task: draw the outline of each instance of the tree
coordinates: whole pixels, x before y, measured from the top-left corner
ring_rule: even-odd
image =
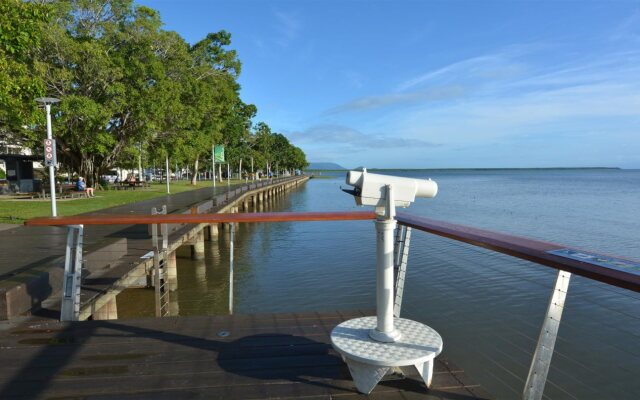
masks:
[[[203,148],[221,133],[222,117],[237,99],[239,87],[235,81],[241,66],[234,52],[222,48],[230,43],[230,35],[223,31],[209,35],[192,47],[175,33],[162,31],[159,15],[151,8],[134,6],[131,0],[107,1],[68,0],[53,2],[55,19],[47,28],[43,45],[36,57],[49,91],[62,100],[56,120],[56,137],[61,161],[84,174],[96,178],[102,170],[112,167],[127,148],[142,143],[159,143],[153,140],[160,136],[171,148],[174,155],[194,164],[195,171]]]
[[[255,125],[254,132],[255,139],[254,140],[254,152],[257,165],[262,166],[264,165],[267,173],[271,171],[271,164],[273,160],[273,154],[272,150],[273,142],[273,135],[269,126],[265,122],[260,122]]]
[[[305,168],[308,164],[304,152],[300,149],[292,145],[284,135],[272,132],[269,126],[265,122],[261,122],[255,125],[253,145],[254,156],[260,165],[266,165],[267,172],[271,171],[272,165],[277,163],[279,167],[287,169],[300,169]]]
[[[192,179],[192,184],[196,184],[199,161],[205,154],[209,154],[211,145],[222,141],[222,129],[226,121],[233,113],[233,107],[239,100],[239,86],[236,80],[240,73],[241,65],[234,50],[225,49],[231,42],[231,36],[226,30],[215,33],[211,33],[190,48],[190,54],[192,58],[192,65],[190,69],[191,89],[188,102],[198,117],[197,123],[190,131],[184,152],[194,164],[194,175]]]
[[[33,60],[33,51],[40,45],[42,34],[42,23],[49,19],[49,8],[44,5],[24,2],[19,0],[1,0],[0,5],[0,136],[6,141],[19,143],[28,138],[28,132],[24,127],[43,117],[38,111],[35,98],[42,96],[45,92],[45,87],[36,70]]]
[[[168,97],[166,85],[159,84],[165,80],[162,62],[156,51],[161,23],[155,11],[145,7],[133,7],[131,0],[107,1],[67,0],[52,3],[55,18],[47,28],[40,51],[36,56],[49,92],[62,100],[56,120],[56,138],[61,161],[86,176],[92,176],[96,182],[100,171],[111,167],[126,148],[134,144],[146,141],[155,127],[158,116],[162,109],[162,100]]]
[[[162,23],[157,12],[147,7],[134,5],[133,0],[59,0],[43,1],[39,4],[17,0],[3,0],[0,6],[0,56],[0,84],[0,131],[20,131],[23,142],[38,151],[43,133],[43,113],[36,113],[34,98],[45,95],[62,99],[53,114],[59,161],[67,168],[97,181],[101,172],[115,166],[132,165],[131,155],[144,151],[159,161],[167,156],[198,171],[201,159],[208,159],[212,143],[224,143],[231,162],[240,164],[252,152],[270,164],[275,157],[286,157],[288,141],[272,134],[266,124],[256,126],[252,133],[252,121],[257,111],[256,107],[241,102],[237,80],[242,68],[237,53],[229,48],[232,36],[224,30],[213,33],[191,46],[178,33],[161,30]],[[191,183],[196,184],[197,173]]]
[[[257,109],[254,105],[243,103],[239,98],[231,113],[225,120],[225,124],[223,130],[223,143],[228,150],[226,151],[227,161],[233,165],[238,165],[238,173],[242,174],[242,164],[250,159],[252,155],[251,147],[252,143],[251,129],[252,125],[252,118],[256,115]]]
[[[289,149],[289,152],[286,159],[285,167],[292,169],[297,169],[301,170],[307,167],[309,164],[306,158],[306,156],[303,150],[295,146],[291,146]]]

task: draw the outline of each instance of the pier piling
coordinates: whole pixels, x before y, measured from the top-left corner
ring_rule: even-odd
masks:
[[[204,230],[200,230],[193,239],[194,241],[192,247],[191,258],[195,260],[203,259],[205,250],[204,241]]]
[[[167,260],[166,271],[165,270],[169,290],[176,290],[178,286],[177,265],[177,261],[176,252],[169,252],[167,256]]]
[[[118,319],[116,295],[111,295],[104,305],[97,310],[92,314],[92,320],[113,320]]]

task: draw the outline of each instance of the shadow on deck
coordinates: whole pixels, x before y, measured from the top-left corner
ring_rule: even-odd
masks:
[[[358,313],[321,313],[183,317],[113,321],[90,321],[67,323],[32,320],[20,326],[0,333],[0,345],[3,361],[0,367],[0,398],[143,398],[164,399],[209,398],[232,399],[297,398],[337,398],[344,399],[367,398],[356,391],[345,364],[330,345],[329,335],[332,328],[344,320],[365,315]],[[441,356],[436,361],[432,388],[428,391],[417,377],[387,376],[369,397],[377,399],[441,399],[464,400],[490,398],[483,389],[471,383],[464,373]]]

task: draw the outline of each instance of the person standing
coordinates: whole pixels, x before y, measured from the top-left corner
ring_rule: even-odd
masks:
[[[90,179],[86,182],[86,189],[87,195],[91,197],[95,197],[94,193],[94,189],[93,186],[94,186],[92,178],[88,178]]]

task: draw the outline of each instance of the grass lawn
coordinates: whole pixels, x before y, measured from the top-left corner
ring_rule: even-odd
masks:
[[[151,188],[131,190],[103,190],[95,192],[96,198],[57,199],[57,210],[59,216],[67,216],[89,212],[111,207],[145,200],[166,195],[166,183],[153,183]],[[0,223],[7,223],[22,224],[25,220],[36,217],[51,215],[51,208],[50,199],[9,199],[1,198],[0,203]],[[207,187],[213,184],[209,181],[199,182],[197,186],[190,185],[188,181],[171,182],[170,189],[172,194]],[[240,183],[240,181],[232,181],[231,184]]]

